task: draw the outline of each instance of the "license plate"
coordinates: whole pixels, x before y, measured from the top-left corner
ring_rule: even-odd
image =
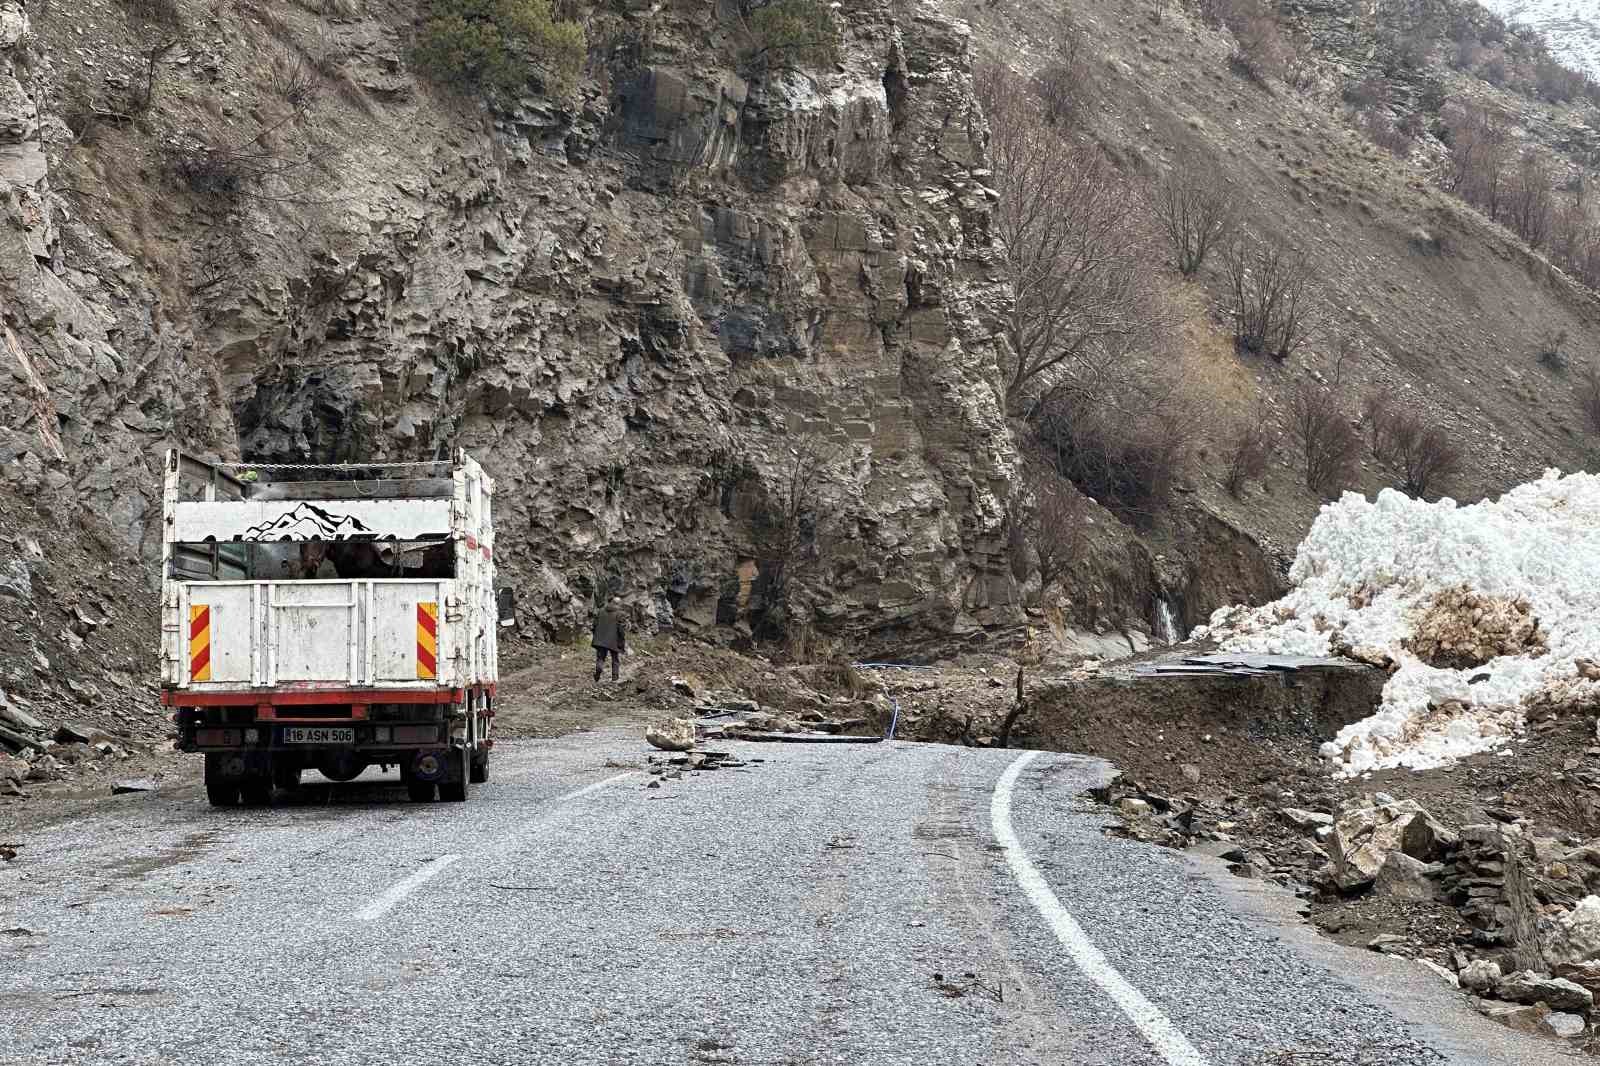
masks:
[[[283,742],[291,744],[352,744],[355,739],[353,727],[285,727],[283,733]]]

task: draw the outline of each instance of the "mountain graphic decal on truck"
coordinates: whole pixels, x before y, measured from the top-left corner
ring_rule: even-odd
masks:
[[[302,502],[292,510],[271,520],[248,528],[235,540],[249,542],[376,539],[372,529],[353,516],[336,514],[313,504]]]

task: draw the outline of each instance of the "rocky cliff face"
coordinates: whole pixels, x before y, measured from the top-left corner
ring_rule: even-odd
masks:
[[[1020,600],[1006,550],[1015,453],[994,387],[1000,288],[991,278],[990,200],[965,25],[912,2],[849,0],[838,10],[846,41],[834,70],[745,78],[734,31],[698,2],[595,18],[581,100],[562,104],[536,94],[494,111],[438,93],[405,72],[407,10],[341,17],[284,6],[180,7],[176,23],[152,25],[119,8],[55,0],[33,22],[16,2],[0,5],[5,77],[0,86],[0,287],[11,388],[0,395],[0,485],[61,529],[87,522],[118,552],[149,555],[159,500],[154,461],[166,445],[275,462],[429,459],[458,444],[474,452],[497,478],[500,557],[525,613],[554,633],[580,625],[595,586],[611,580],[656,620],[702,625],[739,614],[762,555],[757,519],[779,504],[800,458],[818,467],[819,564],[807,571],[808,603],[822,629],[846,636],[965,631],[1014,622]]]

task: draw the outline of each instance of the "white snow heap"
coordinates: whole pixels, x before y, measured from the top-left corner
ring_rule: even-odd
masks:
[[[1305,655],[1347,654],[1367,662],[1395,665],[1377,714],[1345,728],[1321,750],[1344,776],[1397,766],[1424,769],[1506,745],[1524,726],[1526,702],[1538,695],[1543,703],[1600,698],[1600,683],[1580,678],[1576,660],[1600,658],[1600,476],[1549,471],[1541,479],[1515,488],[1500,498],[1462,507],[1448,499],[1429,504],[1386,489],[1372,502],[1352,492],[1324,508],[1299,549],[1290,574],[1292,592],[1263,608],[1223,607],[1196,636],[1210,636],[1228,650]],[[1442,595],[1464,588],[1486,599],[1527,602],[1536,618],[1544,645],[1457,670],[1430,666],[1411,653],[1406,644],[1420,618]]]

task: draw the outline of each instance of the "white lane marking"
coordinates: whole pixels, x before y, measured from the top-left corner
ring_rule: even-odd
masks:
[[[1027,855],[1013,829],[1010,815],[1013,789],[1020,774],[1037,753],[1032,751],[1019,756],[1003,773],[992,794],[991,822],[996,841],[1002,846],[1017,881],[1083,974],[1105,991],[1170,1066],[1208,1066],[1208,1062],[1166,1015],[1115,969],[1062,904]]]
[[[432,860],[373,900],[354,915],[357,920],[368,921],[379,918],[453,863],[463,857],[459,854],[448,854]],[[620,780],[632,776],[633,771],[626,771],[556,797],[550,801],[552,805],[576,799],[604,788]]]
[[[357,920],[370,921],[382,916],[422,885],[462,857],[458,854],[447,854],[439,857],[425,864],[412,874],[399,882],[374,899],[354,915]]]
[[[635,771],[625,771],[557,797],[551,801],[553,804],[569,801],[597,791],[623,779],[634,775]]]

